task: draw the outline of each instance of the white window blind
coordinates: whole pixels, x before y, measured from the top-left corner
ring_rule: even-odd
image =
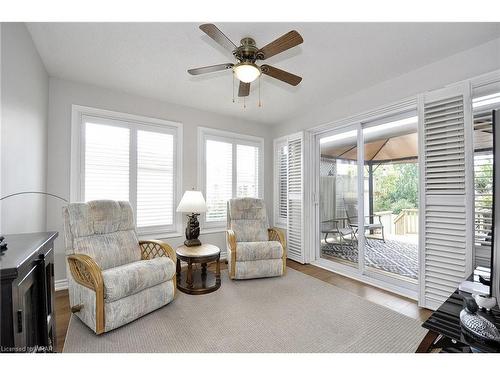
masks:
[[[92,114],[80,113],[81,138],[79,142],[81,151],[79,158],[80,171],[78,174],[80,187],[77,199],[84,201],[105,199],[130,201],[134,211],[137,227],[141,234],[170,233],[176,231],[177,217],[175,209],[179,193],[178,188],[179,173],[177,153],[179,124],[164,121],[160,124],[155,121],[148,124],[147,118],[94,109],[88,109]]]
[[[105,125],[91,122],[87,122],[85,128],[85,134],[84,199],[85,201],[101,199],[124,200],[129,201],[129,155],[130,129],[121,127]]]
[[[166,134],[147,131],[139,130],[137,134],[137,223],[138,227],[168,226],[173,224],[174,220],[174,138],[172,134]]]
[[[287,220],[287,200],[288,178],[288,145],[286,140],[280,139],[282,140],[276,140],[274,144],[274,185],[275,187],[274,194],[275,208],[274,206],[275,225],[280,226],[286,226]]]
[[[287,229],[287,255],[289,258],[299,262],[304,263],[304,247],[303,202],[303,162],[304,152],[303,154],[304,143],[302,134],[289,138],[287,146]]]
[[[227,218],[227,203],[229,199],[239,197],[262,197],[262,185],[263,165],[262,161],[263,145],[263,140],[259,138],[205,128],[199,128],[199,137],[202,147],[199,162],[201,184],[206,198],[207,206],[207,212],[202,218],[204,227],[225,227]]]
[[[437,309],[471,272],[471,232],[469,228],[471,207],[468,202],[470,191],[468,184],[470,173],[467,168],[471,152],[471,113],[469,93],[466,87],[458,86],[427,93],[422,98],[419,118],[422,135],[421,155],[423,159],[422,165],[423,187],[420,206],[422,211],[422,238],[423,246],[420,246],[421,255],[420,294],[419,302],[421,306],[432,309]]]
[[[233,147],[231,143],[217,141],[211,140],[207,140],[205,145],[206,155],[206,197],[207,207],[206,222],[221,222],[226,220],[226,211],[227,201],[232,198],[233,185],[232,181],[233,171],[233,163],[232,151]]]
[[[251,146],[238,144],[236,145],[237,161],[237,180],[236,193],[237,197],[259,197],[259,148],[255,146]]]

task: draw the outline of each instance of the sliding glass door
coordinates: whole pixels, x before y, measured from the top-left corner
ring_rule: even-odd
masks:
[[[349,275],[381,281],[386,287],[392,285],[402,290],[416,292],[418,277],[418,192],[419,188],[418,171],[417,111],[413,110],[371,121],[358,124],[318,135],[319,159],[317,174],[317,203],[319,252],[318,261],[326,266]]]
[[[328,134],[320,138],[319,189],[320,255],[322,259],[357,268],[359,260],[357,230],[355,226],[357,217],[358,183],[357,142],[358,131],[355,127],[338,133]]]
[[[418,278],[418,189],[419,185],[418,174],[418,155],[417,116],[415,110],[363,124],[364,158],[364,175],[365,187],[363,191],[365,227],[365,253],[364,263],[367,271],[379,274],[391,279],[397,284],[409,287],[408,283],[416,285]]]

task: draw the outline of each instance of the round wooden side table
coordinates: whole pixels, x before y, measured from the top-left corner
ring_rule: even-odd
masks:
[[[177,247],[176,251],[177,259],[177,288],[182,292],[193,295],[197,295],[210,293],[216,291],[221,286],[220,269],[220,249],[216,246],[208,244],[201,244],[203,245],[188,247],[184,245]],[[216,262],[216,270],[215,274],[207,269],[207,263]],[[181,261],[188,262],[187,270],[181,271]],[[201,269],[193,270],[193,263],[201,263]]]

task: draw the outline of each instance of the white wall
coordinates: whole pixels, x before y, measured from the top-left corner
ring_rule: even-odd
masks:
[[[459,81],[499,69],[500,65],[500,38],[499,38],[420,68],[363,90],[313,109],[292,120],[274,127],[274,138],[329,123],[387,105],[403,99]],[[332,82],[332,90],[336,84]]]
[[[1,28],[1,124],[1,196],[25,190],[46,190],[47,162],[48,75],[24,23],[2,23]],[[46,231],[46,196],[24,195],[1,201],[1,233],[14,233]]]
[[[75,104],[175,121],[183,123],[183,191],[197,186],[197,126],[215,128],[250,135],[259,136],[265,138],[264,162],[266,175],[272,174],[272,138],[269,126],[253,123],[181,106],[98,87],[54,78],[50,78],[49,89],[49,128],[48,179],[47,188],[50,192],[69,198],[70,190],[70,146],[71,124],[71,105]],[[48,230],[58,230],[61,236],[56,240],[55,259],[55,274],[56,280],[61,280],[66,278],[61,210],[63,204],[56,202],[48,205],[47,224]],[[225,238],[223,232],[201,235],[200,239],[217,245],[225,250]],[[266,178],[264,187],[265,199],[267,203],[269,215],[272,215],[272,179]],[[175,247],[183,242],[183,237],[164,239],[169,244]]]

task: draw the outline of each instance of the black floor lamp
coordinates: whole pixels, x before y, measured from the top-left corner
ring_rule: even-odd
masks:
[[[70,203],[66,199],[55,194],[41,191],[23,191],[21,192],[14,193],[1,197],[0,196],[0,201],[2,201],[11,197],[20,195],[33,194],[37,194],[41,195],[50,196],[61,200],[65,202],[66,203]],[[1,254],[7,250],[7,244],[8,243],[4,242],[5,237],[2,235],[0,235],[0,254]]]

